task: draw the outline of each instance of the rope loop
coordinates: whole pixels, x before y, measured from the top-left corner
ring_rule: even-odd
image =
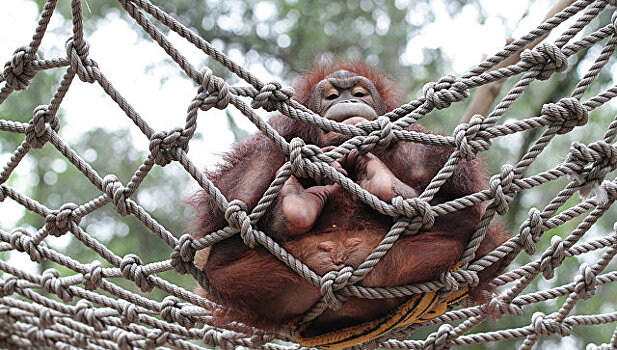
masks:
[[[101,262],[96,260],[90,264],[85,267],[90,270],[83,275],[85,289],[92,291],[102,286],[103,282],[103,268]]]
[[[525,251],[529,256],[535,253],[535,244],[539,238],[543,231],[543,223],[540,211],[535,208],[531,208],[528,214],[529,218],[522,224],[521,229],[519,235],[522,240],[521,244],[522,244]]]
[[[33,118],[28,125],[25,132],[26,136],[26,141],[32,148],[42,148],[49,140],[49,135],[47,132],[47,126],[49,125],[51,129],[56,132],[59,130],[59,122],[57,117],[51,115],[48,111],[48,105],[40,105],[35,108],[33,114]]]
[[[129,211],[127,207],[127,200],[125,194],[127,190],[116,176],[112,174],[109,174],[104,177],[102,186],[106,194],[113,202],[115,206],[117,212],[122,216],[128,215]]]
[[[540,260],[540,269],[545,279],[552,279],[554,276],[554,269],[559,266],[560,266],[565,257],[565,248],[563,240],[558,236],[553,236],[551,239],[551,245],[543,254]]]
[[[67,41],[65,46],[66,50],[67,58],[71,67],[82,81],[89,83],[93,83],[96,81],[96,77],[100,75],[97,63],[88,57],[89,51],[89,44],[84,40],[82,40],[78,43],[75,42],[71,36]]]
[[[541,312],[535,312],[532,317],[532,325],[536,334],[544,336],[549,336],[553,334],[558,334],[562,336],[568,336],[572,333],[572,328],[569,324],[560,322],[554,315],[547,316]]]
[[[248,206],[242,201],[238,199],[234,199],[229,204],[225,212],[225,218],[231,227],[239,231],[244,244],[251,248],[257,247],[256,237],[248,212]]]
[[[80,299],[75,306],[75,316],[78,321],[91,326],[97,331],[103,331],[105,328],[102,322],[98,318],[94,310],[96,310],[90,302],[84,299]]]
[[[191,317],[185,314],[183,305],[177,298],[172,296],[168,296],[161,302],[161,306],[160,315],[163,319],[169,322],[175,322],[187,329],[189,329],[193,327],[196,321]]]
[[[580,273],[577,277],[575,283],[574,292],[582,299],[587,299],[593,296],[595,293],[597,282],[596,274],[591,266],[586,263],[582,263],[579,269]]]
[[[167,131],[154,133],[150,138],[150,144],[149,148],[152,156],[155,163],[161,166],[165,166],[173,161],[177,160],[173,151],[179,149],[185,152],[188,152],[188,143],[190,138],[184,135],[184,129],[177,127]]]
[[[276,102],[283,102],[288,101],[292,97],[294,93],[293,89],[289,87],[283,88],[281,83],[277,81],[272,81],[265,84],[255,96],[251,104],[251,108],[257,109],[263,107],[266,111],[271,112],[276,110]]]
[[[43,255],[38,246],[34,244],[34,243],[31,237],[31,233],[26,230],[22,228],[17,228],[11,232],[9,239],[10,244],[17,250],[27,253],[32,261],[39,263],[41,262]],[[45,243],[40,243],[43,245]]]
[[[58,295],[65,303],[72,302],[73,296],[68,287],[65,287],[61,279],[60,280],[61,274],[56,270],[52,268],[44,271],[41,276],[41,286],[43,290],[47,293],[52,293]]]
[[[206,67],[201,72],[202,81],[199,92],[207,91],[208,95],[201,104],[200,109],[206,111],[214,107],[218,109],[224,109],[229,105],[231,98],[230,99],[229,85],[222,79],[214,75],[210,68]]]
[[[507,195],[511,193],[511,189],[514,176],[514,168],[509,164],[504,164],[501,169],[501,173],[492,177],[489,182],[489,186],[495,207],[495,209],[499,215],[505,215],[509,209],[509,205]]]
[[[336,310],[341,309],[343,302],[335,292],[345,287],[353,273],[353,267],[349,266],[344,266],[340,271],[330,271],[321,278],[320,285],[320,290],[322,295],[327,303],[329,308]]]
[[[439,110],[449,107],[452,103],[461,101],[469,97],[469,93],[465,87],[461,84],[456,84],[456,77],[452,75],[446,75],[437,82],[430,82],[424,85],[423,90],[424,97],[430,106]]]
[[[417,230],[430,230],[433,226],[436,219],[429,203],[417,197],[411,198],[404,198],[400,196],[392,198],[392,205],[396,213],[412,219],[412,223],[420,223],[420,228]],[[405,233],[409,235],[409,232]]]
[[[71,222],[78,224],[82,218],[74,214],[74,211],[79,207],[73,203],[66,203],[60,207],[60,209],[51,211],[45,218],[45,228],[47,232],[51,235],[56,237],[60,237],[66,233],[71,229]]]
[[[469,123],[459,124],[455,129],[453,133],[457,149],[458,149],[462,158],[469,161],[475,159],[478,153],[482,152],[489,149],[491,145],[491,141],[483,138],[478,139],[478,134],[482,129],[484,118],[482,115],[475,115],[471,118]]]
[[[137,255],[133,254],[128,254],[121,260],[120,267],[122,274],[125,278],[135,282],[138,287],[144,292],[148,292],[152,290],[153,286],[149,279],[149,277],[143,270],[143,262]]]
[[[180,237],[178,242],[175,246],[170,258],[171,258],[171,263],[174,268],[177,272],[181,274],[188,274],[193,263],[196,252],[195,248],[193,246],[193,237],[189,234],[185,234]]]
[[[457,337],[453,327],[449,324],[442,324],[436,332],[429,335],[425,341],[422,348],[424,350],[437,350],[450,349],[452,340]]]
[[[39,58],[34,56],[27,61],[27,47],[23,46],[15,50],[11,59],[5,63],[3,74],[6,82],[6,86],[15,91],[26,90],[37,72],[32,63],[33,61]]]
[[[549,103],[542,106],[541,114],[545,117],[555,126],[561,126],[557,132],[559,134],[564,134],[570,132],[575,127],[585,125],[588,121],[588,112],[578,99],[572,97],[560,99],[557,103]]]
[[[568,66],[567,57],[558,46],[552,43],[547,43],[543,42],[532,49],[534,50],[527,49],[522,52],[520,56],[522,61],[537,67],[538,73],[537,79],[542,80],[547,80],[554,72],[561,72],[567,69]]]

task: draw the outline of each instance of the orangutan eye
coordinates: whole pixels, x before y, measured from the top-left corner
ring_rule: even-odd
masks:
[[[367,90],[362,86],[355,86],[352,91],[352,95],[355,97],[360,97],[358,98],[364,97],[368,95],[368,90]]]
[[[326,99],[329,100],[333,100],[339,97],[340,96],[336,93],[331,93],[327,95]]]

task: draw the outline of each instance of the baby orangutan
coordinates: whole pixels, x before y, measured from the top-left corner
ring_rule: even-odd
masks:
[[[344,266],[358,267],[380,242],[394,223],[394,218],[376,212],[356,196],[333,183],[317,183],[311,179],[302,179],[292,175],[285,183],[276,200],[257,226],[315,272],[321,275]],[[237,234],[214,245],[196,262],[208,277],[207,296],[227,307],[229,311],[220,321],[238,321],[267,330],[275,330],[299,319],[321,298],[320,290],[293,271],[262,247],[248,248]],[[389,251],[359,284],[366,287],[389,287],[432,280],[455,266],[481,218],[484,210],[481,204],[437,217],[433,226],[414,235],[401,236]],[[324,118],[347,124],[353,124],[374,119],[397,106],[397,85],[364,64],[323,65],[305,76],[296,87],[296,100]],[[395,197],[412,198],[418,196],[447,161],[453,149],[410,142],[394,142],[387,147],[376,148],[363,155],[354,150],[332,165],[370,193],[388,203]],[[207,175],[229,200],[240,199],[252,210],[288,158],[268,138],[259,133],[235,145],[233,150],[224,156],[224,163]],[[329,309],[313,321],[311,333],[318,334],[367,321],[382,316],[405,302],[407,298],[379,299],[349,298],[336,312]],[[471,194],[485,188],[485,171],[477,161],[461,161],[452,175],[435,195],[430,204],[435,205]],[[288,141],[296,137],[327,150],[343,143],[351,137],[321,129],[281,115],[269,119],[269,124]],[[204,191],[194,197],[193,203],[196,211],[195,239],[228,225],[223,214]],[[501,260],[479,273],[480,283],[469,291],[475,301],[485,301],[488,294],[488,283],[507,263]],[[508,238],[501,230],[491,229],[487,234],[476,254],[476,258],[485,255]],[[406,130],[428,133],[426,129],[413,123]]]

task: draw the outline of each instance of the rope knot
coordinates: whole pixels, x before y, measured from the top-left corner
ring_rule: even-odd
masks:
[[[167,342],[170,335],[170,333],[158,330],[152,330],[147,334],[146,338],[146,347],[149,348],[154,348],[163,346],[168,343]]]
[[[117,343],[117,345],[120,350],[132,350],[135,348],[131,342],[131,337],[129,333],[130,332],[120,331],[116,331],[118,332],[114,332],[114,337]]]
[[[617,184],[609,181],[603,181],[601,185],[596,188],[596,202],[599,207],[604,207],[608,205],[614,201],[617,197]]]
[[[160,316],[165,320],[169,322],[176,322],[180,325],[188,329],[193,327],[195,323],[194,318],[187,315],[184,311],[184,307],[177,298],[172,296],[168,296],[162,301],[161,305]]]
[[[604,179],[606,175],[617,168],[617,148],[614,146],[604,141],[598,141],[586,146],[583,144],[576,142],[572,144],[566,163],[571,162],[582,169],[574,171],[569,175],[583,187],[579,190],[583,196],[587,196],[593,189],[598,187]],[[583,168],[586,163],[592,163],[590,167]]]
[[[41,328],[49,328],[54,325],[56,324],[56,319],[52,313],[50,309],[41,309],[39,312],[39,324]]]
[[[131,303],[123,303],[121,313],[121,320],[124,325],[128,325],[134,323],[138,323],[140,319],[139,316],[140,315],[136,305]]]
[[[477,140],[476,139],[478,132],[482,131],[482,124],[484,121],[484,117],[480,115],[474,115],[468,124],[459,124],[455,129],[453,133],[455,140],[456,146],[460,153],[461,157],[469,161],[474,160],[477,154],[490,148],[492,141],[481,138]]]
[[[13,324],[17,321],[17,318],[12,315],[11,314],[10,308],[3,306],[5,305],[0,305],[0,320],[2,320],[4,324],[8,325]]]
[[[541,43],[532,50],[528,49],[523,51],[520,56],[522,61],[530,64],[536,67],[539,72],[537,78],[540,80],[547,80],[554,72],[561,72],[567,69],[568,65],[567,58],[566,56],[559,47],[552,43]]]
[[[0,298],[11,295],[16,292],[15,291],[17,286],[18,278],[13,276],[8,276],[5,280],[0,280]]]
[[[529,256],[535,253],[535,243],[539,238],[543,231],[543,223],[540,211],[535,208],[531,208],[528,214],[529,218],[522,224],[521,229],[519,235],[522,240],[521,244],[522,244],[525,251]]]
[[[120,267],[123,276],[127,279],[134,281],[136,284],[142,291],[147,292],[151,291],[153,287],[146,272],[143,269],[143,263],[140,258],[136,255],[132,254],[128,254],[121,260]]]
[[[178,273],[185,274],[189,273],[192,263],[193,263],[196,252],[195,248],[193,246],[193,237],[189,234],[185,234],[180,237],[178,243],[174,247],[174,249],[171,255],[171,263],[174,268]]]
[[[202,100],[200,103],[200,109],[206,111],[213,107],[220,109],[224,109],[229,105],[231,98],[230,99],[229,85],[222,79],[214,75],[212,71],[206,66],[202,71],[202,79],[200,88],[196,100]]]
[[[149,147],[151,154],[155,163],[161,166],[165,166],[175,160],[176,160],[175,151],[177,150],[188,151],[188,143],[190,138],[184,135],[184,129],[178,127],[171,130],[152,134]]]
[[[469,93],[465,87],[461,84],[456,84],[456,77],[452,75],[447,75],[439,80],[437,83],[433,82],[426,83],[423,88],[423,93],[425,98],[429,105],[438,109],[444,109],[450,106],[454,102],[458,102],[466,99],[469,95]]]
[[[93,327],[97,331],[103,331],[105,327],[101,321],[98,318],[95,311],[96,310],[90,302],[83,299],[79,300],[75,306],[75,313],[76,319],[80,322],[84,323]]]
[[[13,90],[18,91],[27,89],[30,83],[36,74],[37,71],[31,62],[38,58],[34,55],[28,59],[27,54],[27,47],[23,46],[15,50],[11,59],[5,63],[3,74],[6,82],[6,86]]]
[[[11,232],[9,240],[11,245],[16,249],[23,252],[29,254],[31,260],[40,263],[43,255],[39,248],[33,241],[31,237],[31,233],[26,230],[22,228],[17,228]]]
[[[383,116],[379,116],[376,121],[379,126],[379,130],[373,132],[378,136],[378,140],[377,145],[383,148],[387,148],[395,138],[395,134],[393,132],[393,128],[392,123],[389,118]]]
[[[411,219],[412,224],[410,226],[414,226],[413,224],[419,224],[420,226],[414,233],[420,230],[427,230],[433,227],[435,219],[433,212],[429,203],[419,198],[408,198],[406,199],[400,196],[392,198],[392,205],[396,213]],[[406,231],[407,234],[412,233]]]
[[[60,237],[66,233],[71,229],[71,223],[78,224],[82,218],[74,214],[74,211],[79,207],[73,203],[66,203],[60,207],[60,209],[51,211],[45,218],[45,228],[47,232],[51,235],[56,237]]]
[[[575,284],[574,291],[579,297],[583,299],[587,299],[594,295],[597,283],[596,274],[591,266],[583,262],[580,267],[580,275],[578,275]]]
[[[42,273],[41,278],[41,286],[43,290],[47,293],[52,293],[57,295],[66,303],[72,301],[73,295],[70,291],[68,287],[65,287],[61,279],[60,280],[61,274],[57,270],[53,269],[47,269]]]
[[[442,283],[444,292],[445,291],[452,291],[457,290],[461,287],[460,286],[458,282],[453,275],[451,271],[444,271],[439,277],[439,281]]]
[[[90,270],[83,275],[85,289],[91,291],[95,290],[102,285],[103,281],[103,269],[102,265],[100,261],[95,260],[90,264],[85,267]]]
[[[501,173],[492,177],[489,182],[490,191],[493,198],[493,202],[496,210],[499,215],[505,215],[509,209],[509,205],[507,196],[511,191],[512,184],[514,177],[514,170],[512,166],[508,164],[504,164],[501,169]]]
[[[320,172],[317,166],[308,160],[307,157],[319,153],[319,148],[315,149],[309,146],[314,146],[312,145],[307,146],[301,138],[293,138],[289,144],[290,151],[289,156],[292,172],[295,175],[302,178],[320,176]]]
[[[48,105],[40,105],[35,108],[33,114],[33,118],[28,125],[25,132],[26,136],[26,141],[34,148],[42,148],[49,139],[49,135],[47,132],[47,126],[49,125],[51,129],[56,132],[59,130],[59,122],[56,116],[52,116],[48,111]]]
[[[532,325],[534,329],[535,333],[544,336],[549,336],[556,333],[562,336],[569,336],[572,331],[571,325],[562,323],[553,315],[546,316],[543,312],[535,312],[532,317]]]
[[[561,237],[557,236],[553,236],[551,239],[551,246],[542,254],[540,265],[540,269],[545,279],[552,279],[554,276],[554,268],[560,266],[565,257],[565,247]]]
[[[502,315],[507,314],[517,316],[521,316],[523,312],[521,307],[519,305],[508,302],[501,296],[493,297],[487,306],[488,313],[496,318],[500,318]]]
[[[25,335],[34,347],[35,348],[49,348],[53,343],[51,339],[47,337],[44,331],[39,329],[33,326],[27,330]]]
[[[89,83],[94,83],[99,73],[98,65],[93,59],[88,58],[89,50],[89,45],[86,41],[82,40],[78,43],[75,42],[72,37],[67,40],[65,47],[66,49],[67,58],[71,67],[82,81]]]
[[[563,98],[556,103],[549,103],[542,106],[541,114],[544,116],[550,121],[552,125],[556,125],[561,126],[557,132],[559,134],[564,134],[570,132],[576,126],[581,126],[586,124],[588,120],[588,112],[578,99],[572,97],[568,98]]]
[[[358,147],[359,154],[366,154],[376,146],[387,148],[395,137],[391,121],[386,116],[382,116],[377,119],[372,121],[365,121],[355,125],[369,134],[362,139],[362,143]]]
[[[231,227],[239,231],[244,244],[251,248],[255,248],[257,244],[255,232],[252,226],[251,220],[248,214],[248,207],[244,202],[238,199],[235,199],[230,202],[225,212],[225,218]]]
[[[266,111],[271,112],[276,110],[276,102],[281,102],[288,101],[292,97],[294,93],[293,89],[289,87],[283,88],[281,83],[277,81],[272,81],[265,84],[255,96],[251,104],[251,108],[257,109],[263,107]]]
[[[320,290],[322,295],[327,303],[329,308],[336,310],[341,309],[343,302],[335,292],[345,287],[353,273],[353,267],[349,266],[344,266],[340,271],[330,271],[321,278],[320,285]]]
[[[429,335],[423,345],[423,350],[437,350],[446,349],[450,348],[452,340],[457,336],[452,326],[448,324],[442,324],[436,332]]]
[[[109,174],[104,177],[102,186],[105,193],[113,202],[117,212],[122,216],[126,216],[129,212],[127,206],[127,200],[125,195],[127,190],[122,184],[119,179],[115,175]]]

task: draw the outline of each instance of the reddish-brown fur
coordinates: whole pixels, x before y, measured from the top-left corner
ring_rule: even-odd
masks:
[[[319,289],[306,281],[261,247],[249,250],[237,235],[213,246],[209,252],[202,252],[198,264],[208,276],[211,286],[207,292],[209,297],[229,307],[229,312],[219,318],[219,322],[239,320],[264,329],[274,329],[301,316],[320,298]],[[371,287],[384,287],[431,280],[455,265],[482,215],[483,209],[480,205],[438,217],[432,229],[413,236],[402,237],[375,268],[360,284]],[[293,239],[280,232],[268,232],[271,215],[283,215],[272,210],[257,224],[285,247],[293,255],[315,270],[322,270],[315,253],[321,239],[334,241],[351,236],[360,237],[364,243],[363,248],[355,253],[353,260],[364,259],[369,253],[368,247],[374,248],[378,243],[375,237],[383,237],[393,223],[393,218],[379,214],[345,191],[339,190],[331,195],[317,221],[306,236]],[[232,151],[224,155],[223,162],[217,169],[206,174],[229,200],[241,199],[252,209],[273,179],[276,172],[287,159],[263,134],[258,134],[235,145]],[[398,142],[387,148],[372,151],[396,177],[420,194],[448,159],[452,149],[413,143]],[[378,72],[364,64],[337,63],[318,67],[303,76],[295,87],[297,101],[307,103],[314,85],[332,72],[343,69],[365,76],[373,82],[390,110],[398,105],[399,91],[397,85]],[[337,311],[328,310],[314,322],[317,332],[356,323],[377,317],[403,302],[404,298],[378,300],[350,299]],[[485,171],[479,163],[463,161],[430,204],[442,203],[481,190],[485,185]],[[196,214],[194,236],[199,238],[226,225],[223,214],[203,191],[196,194],[192,200]],[[287,141],[296,136],[321,147],[321,130],[278,114],[268,121]],[[472,297],[480,301],[487,296],[487,282],[508,263],[504,261],[480,273],[481,284],[472,291]],[[477,256],[483,256],[507,239],[502,230],[493,228],[482,243]],[[413,124],[408,129],[427,133],[423,127]],[[339,241],[339,249],[345,245]]]

